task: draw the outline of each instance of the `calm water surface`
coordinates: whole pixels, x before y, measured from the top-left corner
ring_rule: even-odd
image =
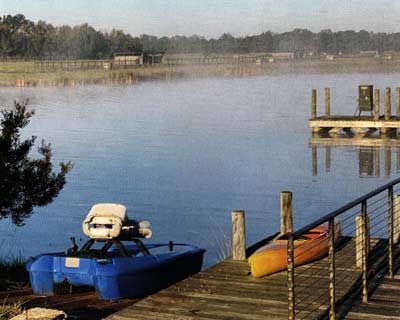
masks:
[[[323,87],[331,87],[331,112],[353,114],[356,106],[357,86],[363,83],[370,83],[382,88],[389,86],[395,87],[399,74],[348,74],[320,75],[314,74],[271,76],[235,79],[211,79],[147,83],[131,86],[93,86],[69,88],[34,88],[28,89],[0,88],[0,107],[11,106],[13,100],[28,98],[36,114],[24,135],[35,135],[52,143],[55,161],[72,160],[75,166],[68,177],[68,183],[57,199],[47,207],[37,208],[24,227],[15,227],[6,220],[0,222],[1,241],[0,250],[3,254],[29,256],[48,251],[63,250],[70,246],[69,236],[82,237],[81,222],[92,205],[99,202],[116,202],[126,204],[131,218],[151,220],[153,230],[153,242],[173,241],[194,243],[207,249],[206,266],[220,259],[230,235],[230,212],[234,209],[244,209],[246,213],[247,240],[250,244],[279,229],[279,191],[288,189],[294,193],[294,216],[296,227],[301,226],[397,176],[396,156],[392,156],[392,171],[389,177],[383,175],[366,178],[360,175],[359,166],[360,150],[356,147],[332,149],[330,172],[324,169],[324,149],[318,149],[318,175],[312,175],[310,136],[307,120],[310,113],[310,91],[313,86],[318,89],[319,110],[323,109]]]

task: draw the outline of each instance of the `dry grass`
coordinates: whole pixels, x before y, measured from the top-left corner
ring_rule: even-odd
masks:
[[[22,302],[17,302],[9,304],[7,303],[6,298],[1,306],[0,304],[0,320],[6,320],[11,318],[17,315],[22,313],[23,309],[22,306]]]
[[[32,62],[0,62],[0,86],[72,86],[82,84],[98,84],[121,83],[131,84],[148,79],[170,79],[190,77],[242,77],[262,75],[275,75],[295,73],[327,73],[382,72],[400,72],[400,60],[387,61],[371,58],[348,58],[340,58],[330,61],[321,59],[309,60],[297,60],[258,64],[252,63],[224,64],[167,66],[159,64],[151,66],[129,66],[125,68],[109,70],[105,69],[79,70],[64,71],[60,70],[43,72]]]

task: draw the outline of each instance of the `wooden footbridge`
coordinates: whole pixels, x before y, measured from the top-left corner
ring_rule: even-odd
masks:
[[[276,319],[400,319],[400,275],[395,275],[400,262],[400,195],[400,178],[353,201],[295,232],[291,232],[291,192],[281,192],[281,232],[288,235],[287,255],[288,259],[288,270],[261,278],[255,278],[250,275],[246,257],[272,239],[275,235],[261,241],[245,250],[244,223],[244,211],[233,211],[233,236],[232,257],[222,262],[109,316],[107,320],[151,319],[200,320],[222,320],[245,319],[249,320]],[[329,254],[324,258],[305,265],[294,267],[299,254],[299,245],[294,242],[296,238],[323,223],[329,224],[329,232],[323,236],[329,244]],[[340,224],[341,240],[336,242],[334,235],[338,230]]]

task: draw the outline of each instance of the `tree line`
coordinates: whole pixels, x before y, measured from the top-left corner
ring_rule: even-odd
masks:
[[[235,37],[227,32],[216,39],[207,39],[199,35],[187,36],[159,37],[148,35],[133,36],[120,30],[113,29],[109,32],[103,32],[95,29],[88,24],[84,24],[72,27],[67,25],[55,26],[44,21],[33,22],[27,19],[21,14],[0,16],[0,56],[4,58],[35,59],[102,59],[111,58],[115,53],[149,52],[176,54],[198,53],[203,54],[238,54],[268,52],[293,52],[299,56],[327,54],[357,54],[361,51],[373,50],[378,52],[391,51],[400,51],[400,33],[370,32],[365,30],[357,31],[351,30],[335,32],[329,29],[315,32],[305,29],[295,29],[289,32],[277,33],[267,31],[257,35],[251,35],[243,37]]]

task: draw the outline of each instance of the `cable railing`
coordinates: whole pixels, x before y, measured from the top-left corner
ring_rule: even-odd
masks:
[[[288,304],[288,319],[327,319],[331,320],[341,318],[349,298],[361,293],[362,301],[368,302],[370,289],[377,283],[379,277],[384,273],[389,277],[393,277],[394,269],[394,260],[398,252],[396,248],[400,237],[400,178],[399,178],[353,201],[294,232],[289,232],[287,246],[288,267],[287,274]]]

